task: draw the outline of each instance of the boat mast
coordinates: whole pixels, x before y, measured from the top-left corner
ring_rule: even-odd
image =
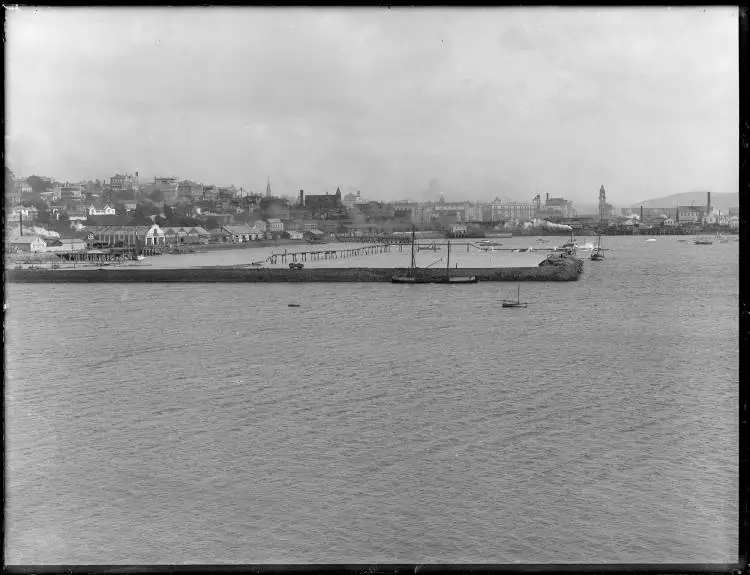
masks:
[[[412,235],[411,258],[411,270],[412,276],[415,272],[416,265],[415,262],[415,228],[413,225]]]
[[[446,276],[449,277],[450,275],[450,241],[448,241],[447,246],[447,251],[448,249],[447,255]]]
[[[520,303],[520,285],[519,283],[518,288],[517,303]]]

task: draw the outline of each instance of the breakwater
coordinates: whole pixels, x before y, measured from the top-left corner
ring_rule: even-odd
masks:
[[[297,270],[284,269],[221,267],[206,267],[202,268],[160,269],[118,268],[77,269],[7,270],[6,281],[14,283],[159,283],[265,282],[269,283],[280,282],[288,283],[301,282],[390,282],[394,275],[403,275],[410,271],[406,268],[316,268]],[[582,271],[574,261],[552,265],[543,265],[535,267],[479,268],[463,268],[451,271],[455,274],[476,276],[479,281],[575,281]],[[445,277],[445,270],[434,269],[419,269],[419,277],[436,278]]]

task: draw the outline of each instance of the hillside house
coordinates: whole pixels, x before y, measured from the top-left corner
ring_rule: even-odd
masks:
[[[93,216],[112,216],[116,215],[116,210],[109,202],[101,204],[99,203],[93,203],[89,205],[88,211],[88,215]]]

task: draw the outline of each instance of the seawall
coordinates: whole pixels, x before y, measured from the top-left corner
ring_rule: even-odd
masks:
[[[206,268],[156,269],[120,268],[77,269],[7,270],[6,281],[13,283],[145,283],[162,282],[166,283],[257,282],[277,283],[312,282],[390,282],[394,275],[408,273],[408,269],[402,268],[313,268],[300,270],[278,269],[258,269],[223,267]],[[536,267],[459,269],[451,271],[455,275],[474,275],[480,281],[573,281],[578,279],[580,272],[573,261],[557,265],[549,265]],[[444,277],[445,270],[419,270],[420,277]]]

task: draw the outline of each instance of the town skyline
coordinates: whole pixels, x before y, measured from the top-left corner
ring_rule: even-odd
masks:
[[[8,11],[7,153],[9,166],[18,174],[51,176],[61,181],[91,180],[136,170],[146,178],[170,176],[239,187],[263,194],[268,177],[276,194],[293,196],[297,190],[361,192],[374,200],[436,200],[443,191],[448,201],[485,201],[504,196],[527,202],[538,193],[565,197],[577,203],[594,203],[597,190],[604,183],[611,203],[631,204],[647,198],[700,190],[731,194],[738,189],[737,9],[395,9],[16,9]]]

